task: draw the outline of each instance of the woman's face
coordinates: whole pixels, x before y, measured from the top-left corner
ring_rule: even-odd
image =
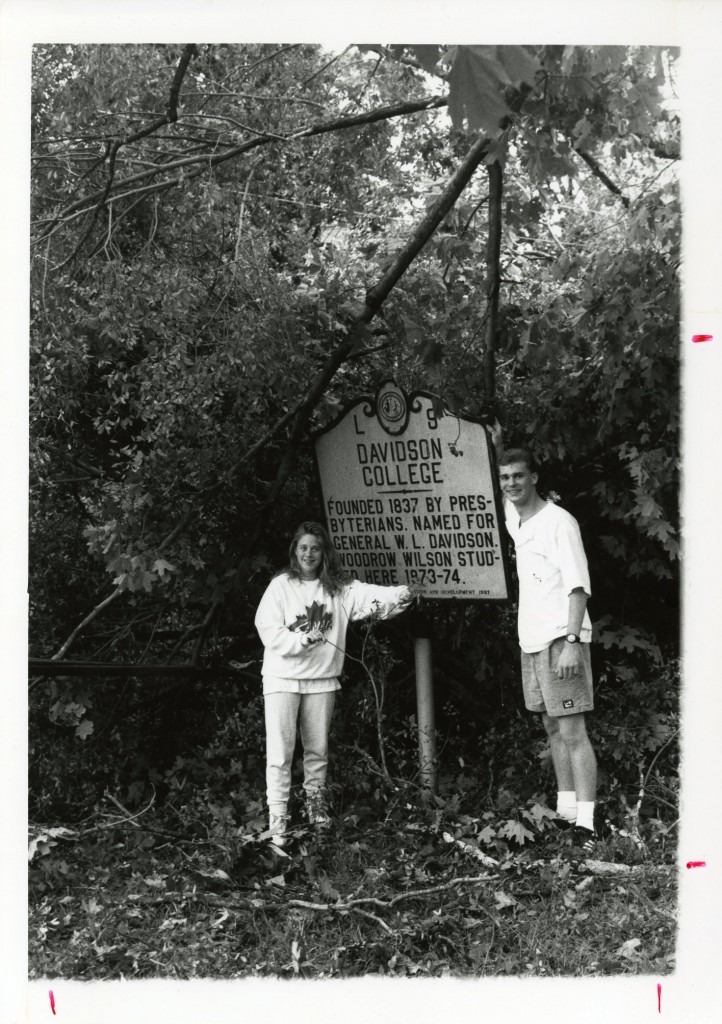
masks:
[[[295,552],[302,574],[304,578],[313,579],[318,577],[322,562],[323,548],[321,540],[313,534],[304,534],[298,541]]]

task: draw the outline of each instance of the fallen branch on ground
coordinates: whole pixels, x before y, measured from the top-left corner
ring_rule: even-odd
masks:
[[[389,900],[382,900],[376,897],[370,897],[334,902],[318,902],[296,899],[263,900],[259,898],[237,899],[231,903],[227,897],[217,903],[225,908],[244,910],[275,910],[290,907],[320,912],[333,912],[344,913],[361,910],[361,906],[370,904],[381,909],[391,909],[404,900],[419,898],[450,890],[458,885],[470,885],[497,880],[499,876],[485,874],[478,876],[464,876],[455,878],[445,883],[424,889],[400,893]],[[207,893],[192,893],[193,898],[206,901],[211,905],[217,904]],[[375,917],[367,911],[366,916]]]
[[[498,867],[499,862],[482,851],[477,847],[460,839],[456,839],[447,832],[442,833],[443,840],[448,843],[456,846],[466,854],[472,857],[488,867]]]
[[[674,869],[672,865],[632,865],[594,860],[586,860],[580,864],[580,869],[588,873],[602,877],[622,877],[635,878],[644,876],[655,875],[671,874]]]

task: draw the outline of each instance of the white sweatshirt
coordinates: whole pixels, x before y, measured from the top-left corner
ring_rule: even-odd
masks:
[[[319,580],[305,581],[293,579],[284,573],[271,580],[260,602],[255,619],[255,625],[265,648],[262,672],[264,693],[283,691],[306,693],[340,689],[338,679],[343,667],[348,622],[378,614],[380,618],[388,618],[400,612],[399,603],[408,592],[406,586],[379,586],[352,580],[331,598]],[[320,628],[324,635],[324,642],[305,647],[301,641],[302,635],[314,628]]]

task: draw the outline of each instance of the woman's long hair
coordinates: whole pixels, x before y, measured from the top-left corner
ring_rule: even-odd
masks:
[[[322,557],[319,575],[319,579],[325,591],[332,597],[339,592],[353,577],[343,566],[327,532],[322,525],[314,521],[305,521],[300,524],[294,534],[289,549],[289,565],[283,572],[293,579],[302,579],[303,575],[296,553],[297,545],[302,537],[309,534],[317,538],[321,546]]]

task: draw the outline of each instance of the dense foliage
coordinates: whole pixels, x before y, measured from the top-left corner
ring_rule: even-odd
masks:
[[[390,375],[407,390],[430,389],[453,411],[470,416],[499,415],[507,440],[528,443],[543,465],[542,482],[581,522],[591,566],[599,701],[593,729],[602,767],[602,795],[619,826],[647,822],[655,837],[674,824],[678,586],[678,139],[673,51],[634,47],[353,47],[332,55],[315,46],[53,46],[35,48],[33,84],[33,239],[31,345],[31,654],[89,661],[197,665],[214,672],[195,680],[38,677],[31,682],[31,812],[38,821],[72,823],[97,812],[106,791],[136,810],[155,795],[159,827],[210,840],[252,824],[262,805],[262,737],[253,610],[298,518],[321,515],[307,434]],[[541,737],[520,731],[514,609],[440,605],[427,609],[435,624],[441,803],[457,825],[466,813],[502,854],[527,819],[531,844],[541,833],[523,814],[538,805],[550,776]],[[389,795],[373,781],[379,753],[365,664],[386,681],[385,727],[391,775],[409,782],[417,774],[410,622],[383,627],[370,645],[353,639],[345,694],[337,726],[336,806],[358,820],[377,817]],[[385,278],[482,130],[488,140],[484,161],[378,309],[369,307],[368,291]],[[498,264],[488,251],[492,165],[502,166],[501,249]]]

